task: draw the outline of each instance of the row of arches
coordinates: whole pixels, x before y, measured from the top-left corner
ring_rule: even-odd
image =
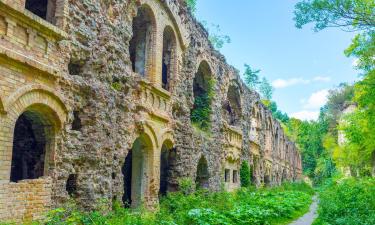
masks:
[[[61,130],[61,124],[64,122],[67,115],[67,109],[61,104],[60,99],[56,99],[52,93],[29,87],[27,92],[21,94],[11,106],[16,109],[8,113],[6,117],[1,118],[1,124],[14,124],[9,133],[13,134],[10,138],[12,143],[12,147],[9,178],[2,177],[1,180],[9,179],[10,182],[18,182],[24,180],[38,179],[45,176],[49,176],[54,166],[54,157],[57,139]],[[122,168],[124,187],[124,194],[122,198],[123,202],[129,206],[138,206],[148,192],[153,168],[156,166],[154,160],[155,148],[155,144],[152,140],[152,136],[144,133],[139,136],[134,142],[131,149],[126,157]],[[164,195],[169,191],[174,191],[177,187],[171,182],[172,169],[176,164],[176,150],[171,139],[166,139],[161,146],[160,155],[160,172],[159,195]],[[197,171],[196,182],[198,187],[204,188],[208,187],[208,167],[206,159],[202,156],[197,165]],[[78,178],[76,174],[68,177],[66,188],[70,195],[74,196],[73,192],[78,188],[76,184]],[[6,146],[4,136],[0,140],[0,146]],[[7,160],[4,158],[0,158],[2,162]],[[2,105],[2,100],[0,97],[0,104]]]
[[[132,28],[133,30],[133,36],[130,42],[129,48],[132,70],[139,75],[157,83],[160,78],[161,82],[161,87],[166,90],[171,91],[173,81],[177,75],[177,40],[176,35],[172,27],[168,25],[164,27],[163,34],[162,48],[156,49],[156,41],[158,33],[157,28],[157,23],[153,12],[150,6],[145,4],[138,8],[137,16],[133,18]],[[199,65],[193,81],[193,89],[194,103],[191,112],[191,116],[192,122],[198,123],[203,129],[209,126],[213,87],[214,84],[212,71],[207,61],[203,60]],[[241,113],[241,107],[240,88],[237,82],[232,82],[229,86],[225,102],[223,104],[223,116],[229,125],[236,126],[240,125]],[[154,77],[155,65],[160,65],[161,69],[159,74]],[[161,62],[158,61],[156,55],[161,56]],[[157,51],[162,51],[161,55]]]
[[[133,35],[130,41],[129,46],[130,59],[133,72],[138,74],[145,78],[147,78],[156,83],[160,80],[161,87],[166,90],[171,91],[171,82],[177,73],[177,41],[175,33],[172,27],[168,25],[164,27],[162,35],[161,60],[159,63],[156,59],[156,57],[159,53],[156,52],[156,40],[158,35],[155,16],[152,10],[148,5],[144,4],[138,10],[137,16],[133,18],[132,27],[133,31]],[[160,66],[161,69],[159,74],[155,76],[155,66]]]
[[[147,195],[152,175],[152,171],[154,164],[152,160],[154,153],[151,138],[145,134],[141,134],[134,142],[126,157],[122,168],[124,193],[122,199],[123,202],[126,207],[138,207],[142,202],[146,195]],[[160,153],[159,190],[158,195],[159,197],[164,196],[169,192],[176,191],[178,187],[172,181],[173,170],[176,165],[176,159],[177,149],[173,147],[173,144],[171,140],[166,140],[162,145]],[[199,160],[197,165],[196,178],[195,182],[197,188],[208,188],[209,186],[208,179],[209,181],[208,163],[203,155]]]

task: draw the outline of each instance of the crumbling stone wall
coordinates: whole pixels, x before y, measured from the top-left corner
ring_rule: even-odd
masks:
[[[255,184],[277,185],[286,180],[300,179],[301,173],[301,157],[295,145],[288,140],[277,121],[273,119],[271,113],[261,102],[258,94],[245,86],[236,69],[228,65],[222,55],[214,50],[203,27],[190,15],[183,0],[131,0],[127,1],[77,0],[56,0],[54,24],[43,20],[24,8],[25,0],[8,1],[2,0],[0,4],[0,65],[0,184],[0,220],[12,220],[19,221],[39,218],[44,210],[63,205],[70,199],[75,199],[81,207],[87,210],[93,209],[99,201],[106,200],[109,208],[113,201],[126,199],[127,188],[132,188],[130,202],[123,202],[132,206],[143,204],[152,208],[158,201],[161,174],[168,191],[178,190],[178,179],[187,177],[195,181],[204,180],[202,187],[217,191],[224,187],[231,191],[240,186],[239,179],[233,179],[243,161],[251,164]],[[15,125],[18,119],[26,111],[37,115],[54,131],[44,149],[45,164],[43,176],[37,180],[27,180],[16,183],[10,182],[14,142],[13,138]],[[211,104],[210,127],[208,131],[201,131],[193,126],[190,119],[191,110],[194,105],[193,80],[202,62],[209,66],[210,78],[214,80],[214,94]],[[147,48],[138,48],[140,56],[145,57],[145,62],[137,64],[136,71],[132,57],[132,42],[136,27],[133,23],[134,18],[146,12],[149,19],[145,21],[150,27],[146,30]],[[207,170],[197,179],[199,161],[207,162]],[[29,190],[27,199],[23,198],[23,193],[11,190],[19,185]],[[163,79],[164,64],[169,64],[167,86]],[[125,167],[127,155],[131,159],[133,171],[129,172]],[[14,211],[9,204],[15,199],[21,199]],[[170,157],[161,159],[162,149],[170,152]],[[228,105],[233,108],[232,123],[228,116]],[[232,176],[224,185],[226,168]],[[36,199],[42,189],[43,200]],[[166,49],[165,42],[175,42]],[[167,51],[171,55],[163,59]],[[237,90],[233,98],[233,86]],[[33,199],[39,202],[34,204]]]

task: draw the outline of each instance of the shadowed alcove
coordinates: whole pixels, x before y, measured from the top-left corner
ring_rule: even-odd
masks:
[[[130,51],[130,58],[132,65],[132,70],[137,73],[144,77],[148,76],[148,71],[147,71],[152,63],[152,52],[154,48],[154,44],[155,22],[155,18],[153,12],[148,6],[144,5],[138,9],[138,14],[133,20],[132,29],[133,27],[133,36],[130,42],[129,53]]]
[[[204,156],[202,156],[199,161],[197,166],[196,181],[196,185],[197,189],[207,189],[209,186],[209,178],[208,165],[207,161]]]
[[[27,179],[36,179],[44,176],[49,168],[48,155],[53,151],[55,142],[54,141],[56,124],[53,118],[54,114],[48,107],[41,105],[34,105],[29,108],[19,116],[15,124],[13,142],[12,156],[10,181],[15,182]]]

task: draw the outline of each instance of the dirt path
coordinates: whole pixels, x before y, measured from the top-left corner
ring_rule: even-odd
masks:
[[[288,225],[311,225],[314,220],[315,220],[317,216],[318,200],[317,196],[314,196],[313,198],[313,202],[310,207],[308,214],[307,212],[306,214],[290,224]]]

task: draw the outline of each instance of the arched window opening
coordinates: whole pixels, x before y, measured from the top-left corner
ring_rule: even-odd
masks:
[[[165,196],[168,192],[173,191],[171,178],[172,176],[172,169],[175,163],[176,157],[176,149],[171,149],[169,145],[163,144],[161,152],[160,165],[160,183],[159,196]]]
[[[155,28],[155,20],[151,9],[146,6],[143,6],[139,8],[137,16],[133,20],[132,29],[133,27],[133,36],[131,40],[129,49],[133,72],[137,73],[145,77],[148,75],[148,70],[152,64],[151,60],[154,47],[153,45]]]
[[[51,23],[55,24],[55,18],[56,4],[56,0],[26,0],[25,4],[25,8],[34,14]]]
[[[202,129],[208,129],[210,125],[210,118],[212,110],[211,108],[211,104],[213,89],[213,84],[212,79],[211,70],[208,64],[204,60],[200,65],[194,79],[193,87],[194,101],[194,105],[191,111],[191,120],[193,124]]]
[[[125,207],[136,207],[140,206],[142,202],[147,188],[150,169],[149,167],[150,159],[149,155],[152,149],[151,142],[149,138],[145,135],[140,136],[142,137],[137,138],[127,156],[125,159],[125,162],[122,168],[124,186],[124,194],[122,199]]]
[[[199,161],[198,164],[197,168],[196,185],[197,189],[208,189],[209,185],[209,180],[208,165],[207,160],[202,156]]]
[[[230,85],[228,89],[227,95],[227,99],[223,107],[224,109],[224,117],[228,124],[232,126],[240,126],[241,124],[241,106],[240,91],[238,86],[236,85]]]
[[[11,171],[10,182],[16,182],[27,179],[37,179],[45,175],[49,168],[47,159],[48,159],[47,155],[53,150],[55,127],[49,117],[49,116],[54,115],[52,111],[49,111],[42,106],[36,106],[35,109],[31,107],[18,117],[15,125],[12,154]]]
[[[162,66],[162,88],[166,90],[170,90],[170,81],[174,72],[175,72],[176,62],[176,41],[174,33],[171,27],[170,28],[169,26],[165,28],[163,35],[163,45]]]

